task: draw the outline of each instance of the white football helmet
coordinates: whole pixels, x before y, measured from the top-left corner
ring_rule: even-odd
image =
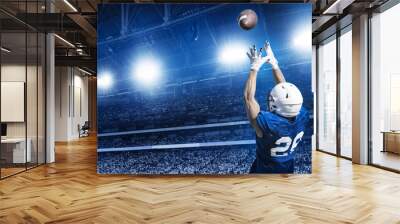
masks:
[[[284,117],[294,117],[298,115],[301,109],[303,101],[302,95],[298,88],[293,84],[287,82],[283,82],[276,85],[271,91],[268,98],[269,104],[269,110],[275,113]]]

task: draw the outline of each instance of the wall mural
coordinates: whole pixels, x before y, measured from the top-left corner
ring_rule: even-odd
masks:
[[[98,173],[105,174],[236,174],[259,173],[311,173],[311,138],[313,131],[313,96],[311,88],[311,4],[101,4],[98,9]]]

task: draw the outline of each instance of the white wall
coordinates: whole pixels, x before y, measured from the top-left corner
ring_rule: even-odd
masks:
[[[78,137],[79,135],[77,126],[79,125],[77,124],[83,125],[85,121],[88,121],[88,78],[83,76],[82,77],[80,72],[78,76],[75,73],[74,79],[74,83],[73,83],[75,87],[74,90],[74,108],[72,108],[72,112],[73,118],[71,121],[72,129],[72,136]]]
[[[55,141],[68,141],[69,126],[68,122],[69,112],[69,102],[68,104],[69,98],[69,94],[68,96],[70,81],[69,68],[65,67],[56,67],[55,70]]]
[[[55,141],[68,141],[79,138],[78,125],[83,125],[85,121],[88,121],[88,78],[76,68],[68,67],[56,67],[56,76],[55,107]]]
[[[1,81],[12,81],[25,82],[25,73],[26,75],[25,68],[26,70],[25,64],[23,65],[13,64],[9,64],[7,65],[2,65],[1,68]],[[25,137],[25,122],[10,122],[12,123],[7,123],[7,137]],[[1,110],[7,110],[7,108],[1,108]],[[29,66],[28,69],[29,71]]]
[[[10,81],[14,81],[27,83],[26,82],[25,78],[27,70],[28,74],[27,101],[27,107],[28,130],[28,138],[30,133],[30,129],[32,126],[32,130],[35,130],[35,136],[36,134],[36,125],[37,115],[32,111],[36,112],[37,103],[36,92],[36,80],[33,80],[32,75],[36,76],[36,66],[29,66],[25,67],[25,65],[13,64],[5,64],[1,66],[1,81],[5,82]],[[25,122],[7,122],[7,131],[8,137],[25,137]],[[9,108],[1,108],[1,110],[6,110]]]

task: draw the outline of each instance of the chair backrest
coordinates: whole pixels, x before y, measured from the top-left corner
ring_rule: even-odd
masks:
[[[84,125],[81,127],[84,128],[89,129],[90,127],[89,123],[90,125],[89,121],[85,121]]]

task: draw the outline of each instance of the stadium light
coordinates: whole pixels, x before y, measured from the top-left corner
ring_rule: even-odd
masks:
[[[229,65],[236,65],[248,61],[246,53],[248,51],[248,47],[246,45],[238,43],[233,43],[225,45],[221,50],[220,50],[218,59],[221,63]]]
[[[112,75],[111,77],[110,73],[106,72],[102,74],[99,74],[99,76],[97,82],[99,88],[103,89],[107,89],[111,87],[112,83]]]
[[[294,37],[292,41],[294,47],[300,50],[305,50],[310,49],[311,45],[311,33],[303,31],[302,31],[298,33],[297,33]]]
[[[146,86],[152,86],[158,82],[160,78],[161,72],[161,67],[160,62],[153,58],[148,57],[150,58],[143,58],[138,61],[135,65],[134,69],[134,75],[135,79],[137,82]]]

